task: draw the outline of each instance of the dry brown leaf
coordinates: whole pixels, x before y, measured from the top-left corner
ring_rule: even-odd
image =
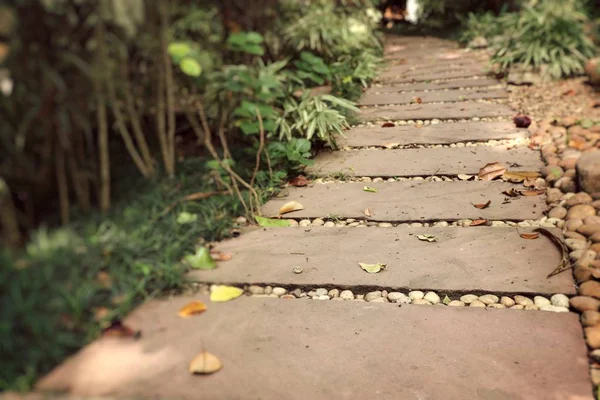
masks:
[[[485,219],[476,219],[471,222],[470,226],[478,226],[483,225],[487,223],[487,220]]]
[[[534,179],[540,176],[540,173],[536,171],[507,171],[503,174],[502,179],[513,183],[520,183],[528,179]]]
[[[510,197],[519,197],[520,195],[520,194],[516,189],[512,188],[511,189],[503,191],[502,193]]]
[[[491,200],[489,200],[485,203],[475,204],[472,205],[476,208],[480,209],[484,209],[490,206],[491,202]]]
[[[215,261],[229,261],[232,259],[232,255],[231,254],[214,251],[211,251],[210,254],[211,258]]]
[[[290,201],[282,206],[279,211],[279,215],[281,215],[304,209],[304,207],[299,203],[295,201]]]
[[[586,147],[587,143],[586,141],[581,139],[576,138],[574,139],[569,140],[568,145],[569,147],[574,148],[578,150],[582,150]]]
[[[223,367],[222,363],[218,357],[210,353],[203,351],[193,358],[189,365],[189,372],[193,374],[211,374],[218,371]]]
[[[301,187],[307,186],[310,182],[305,176],[301,175],[300,175],[293,178],[288,182],[290,186]]]
[[[112,322],[108,327],[104,329],[102,333],[102,337],[119,337],[124,338],[128,337],[139,338],[141,335],[141,331],[135,331],[131,328],[124,324],[119,320]]]
[[[545,183],[543,182],[538,182],[536,179],[532,178],[526,178],[523,182],[523,186],[530,188],[540,189],[545,188]]]
[[[533,231],[541,233],[545,236],[552,240],[552,241],[561,251],[561,260],[557,267],[546,277],[549,278],[573,267],[573,264],[569,260],[569,250],[566,245],[561,239],[556,236],[549,230],[541,227],[536,229]]]
[[[391,122],[386,122],[382,124],[381,127],[386,128],[391,127],[395,127],[395,124]]]
[[[501,164],[497,162],[492,163],[487,164],[479,170],[478,177],[482,180],[489,181],[501,176],[506,172],[506,168]]]
[[[419,97],[413,97],[412,101],[413,103],[422,104],[422,99]]]
[[[539,236],[539,232],[525,232],[523,233],[519,233],[519,234],[521,238],[530,240],[537,239]]]
[[[577,92],[573,89],[570,89],[566,91],[562,94],[565,96],[572,96],[576,95]]]
[[[183,318],[188,318],[194,315],[200,314],[206,311],[206,306],[203,302],[199,301],[192,301],[183,307],[179,310],[178,315]]]
[[[202,192],[195,193],[188,195],[184,196],[180,201],[192,201],[197,200],[204,199],[217,195],[228,194],[231,192],[228,190],[224,190],[224,191]]]
[[[369,208],[367,208],[364,210],[364,214],[368,217],[372,217],[373,215]]]
[[[537,196],[545,193],[545,190],[521,190],[519,193],[524,196]]]

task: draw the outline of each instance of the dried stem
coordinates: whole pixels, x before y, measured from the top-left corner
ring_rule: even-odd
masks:
[[[260,111],[257,106],[256,110],[259,126],[259,146],[256,155],[256,162],[252,177],[250,183],[251,186],[253,186],[258,172],[260,167],[261,155],[263,151],[265,142],[265,135],[262,116],[261,117]]]
[[[55,144],[55,153],[56,167],[55,169],[57,182],[58,186],[59,196],[61,223],[66,226],[70,221],[70,203],[68,189],[68,180],[66,172],[65,159],[64,153],[58,140]]]
[[[0,177],[0,226],[2,229],[5,244],[10,247],[16,247],[21,243],[22,237],[17,218],[17,214],[15,205],[13,201],[10,189],[2,177]]]
[[[124,93],[126,108],[136,142],[140,150],[141,156],[150,174],[153,175],[154,173],[153,159],[150,152],[148,144],[141,126],[139,115],[136,108],[130,82],[128,76],[124,76]]]

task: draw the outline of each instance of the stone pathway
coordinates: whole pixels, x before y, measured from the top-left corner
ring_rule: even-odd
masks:
[[[515,128],[510,119],[514,113],[502,100],[507,96],[499,81],[487,77],[480,57],[457,49],[455,43],[429,38],[389,38],[385,57],[391,62],[380,83],[369,89],[360,103],[364,106],[359,115],[366,123],[347,132],[340,142],[342,150],[320,154],[310,172],[317,177],[309,187],[285,189],[284,197],[271,199],[263,208],[264,215],[276,215],[281,205],[294,199],[306,209],[289,214],[290,228],[248,228],[240,237],[221,243],[217,249],[234,257],[211,271],[193,271],[189,278],[205,283],[222,283],[244,287],[250,295],[225,303],[212,303],[202,294],[149,302],[134,312],[125,323],[144,332],[139,340],[105,338],[94,343],[56,369],[38,385],[41,390],[67,390],[76,395],[203,399],[371,399],[593,399],[584,334],[575,313],[533,310],[567,311],[569,296],[577,294],[570,273],[545,278],[560,261],[560,253],[549,239],[524,240],[518,234],[539,225],[551,228],[557,223],[542,215],[546,209],[545,195],[508,198],[503,192],[524,186],[498,181],[470,181],[484,164],[501,161],[513,171],[537,171],[543,166],[538,153],[527,149],[528,131]],[[191,376],[187,370],[190,359],[203,349],[219,356],[225,367],[210,376]],[[206,301],[208,309],[203,315],[187,319],[178,318],[177,311],[192,299]],[[357,263],[385,263],[388,268],[377,274],[367,274]],[[479,209],[472,205],[490,200],[490,207]],[[394,127],[381,127],[383,121],[394,121]],[[418,240],[425,233],[436,241]],[[471,226],[474,220],[484,220],[481,226]]]

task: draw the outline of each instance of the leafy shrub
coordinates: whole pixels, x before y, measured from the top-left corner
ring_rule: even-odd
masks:
[[[458,39],[462,43],[468,43],[476,37],[482,37],[489,39],[502,34],[503,32],[503,26],[499,21],[498,15],[490,11],[487,11],[483,13],[477,13],[469,12],[468,17],[462,20],[462,30]]]

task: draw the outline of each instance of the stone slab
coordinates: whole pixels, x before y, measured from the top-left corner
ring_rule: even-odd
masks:
[[[484,89],[462,90],[443,91],[414,93],[393,93],[375,94],[373,89],[368,89],[359,101],[359,104],[364,105],[408,104],[416,102],[415,98],[419,98],[422,103],[441,102],[453,102],[469,100],[488,99],[493,99],[508,98],[508,92],[503,89]]]
[[[172,298],[166,301],[155,300],[138,309],[125,323],[144,332],[139,340],[103,339],[93,343],[53,372],[41,385],[45,389],[68,389],[78,396],[136,396],[155,399],[278,399],[301,400],[355,399],[404,400],[439,399],[536,400],[593,399],[583,335],[576,314],[529,311],[462,308],[328,301],[241,298],[225,303],[207,303],[208,311],[186,320],[177,316],[177,311],[192,299],[207,301],[203,296]],[[194,377],[187,370],[190,360],[203,349],[222,359],[223,369],[211,375]]]
[[[463,102],[459,103],[435,104],[416,104],[392,106],[369,107],[360,109],[357,115],[362,121],[391,120],[449,119],[465,119],[476,117],[493,117],[512,116],[516,113],[508,106],[503,104],[470,102]]]
[[[463,88],[465,88],[496,86],[502,84],[498,80],[490,78],[483,78],[475,79],[472,78],[468,79],[460,79],[428,83],[424,82],[403,84],[392,84],[383,86],[375,85],[368,90],[373,90],[379,93],[393,93],[406,91],[441,90]]]
[[[387,146],[391,144],[403,145],[414,144],[445,144],[472,141],[480,141],[523,138],[529,136],[527,129],[517,129],[513,123],[505,122],[468,122],[464,123],[448,123],[422,126],[418,128],[412,125],[388,127],[384,128],[380,126],[372,127],[362,126],[353,128],[344,132],[344,136],[338,137],[338,143],[341,147],[348,146],[355,147],[378,146]]]
[[[477,76],[484,76],[489,74],[489,69],[487,68],[463,68],[437,72],[400,72],[400,70],[389,70],[380,74],[377,78],[377,82],[387,83],[420,82],[424,82],[441,79],[448,79],[463,78]]]
[[[500,182],[464,182],[460,181],[449,182],[406,181],[385,183],[357,183],[347,182],[341,183],[319,184],[304,188],[289,188],[287,198],[274,198],[268,201],[262,209],[263,214],[269,216],[277,215],[282,205],[292,200],[300,202],[306,209],[285,215],[291,218],[314,218],[334,215],[346,218],[365,218],[364,211],[368,207],[374,215],[373,219],[379,221],[419,221],[468,219],[517,220],[537,219],[542,217],[546,208],[545,195],[521,197],[506,204],[502,204],[506,196],[502,192],[516,186]],[[484,203],[491,200],[491,206],[485,209],[477,209],[470,203]],[[371,193],[363,190],[364,186],[376,188],[379,192]]]
[[[474,66],[483,67],[489,65],[487,60],[475,58],[465,58],[456,60],[452,60],[442,63],[438,60],[431,61],[423,60],[411,61],[411,59],[398,59],[400,58],[386,61],[386,68],[392,68],[403,69],[406,71],[435,71],[451,69],[462,67],[476,67]]]
[[[544,237],[537,240],[523,240],[513,228],[479,227],[411,228],[358,228],[292,227],[284,228],[257,229],[243,234],[238,238],[219,243],[215,249],[233,256],[230,261],[220,263],[217,269],[209,271],[193,270],[188,276],[194,280],[213,283],[246,284],[264,283],[274,286],[346,287],[351,288],[381,288],[407,290],[434,290],[443,293],[485,293],[576,294],[571,274],[561,274],[549,279],[545,277],[561,260],[560,253],[550,239]],[[371,263],[387,263],[387,269],[381,273],[365,275],[358,262]],[[438,242],[432,243],[418,240],[415,235],[424,234],[434,235]],[[296,275],[291,271],[299,265],[304,271]]]
[[[330,176],[337,173],[353,176],[387,177],[410,176],[452,175],[465,174],[477,174],[482,167],[491,162],[500,162],[511,170],[537,171],[544,166],[538,152],[533,151],[526,147],[517,147],[507,151],[505,146],[478,146],[476,147],[448,148],[384,149],[365,149],[348,151],[322,152],[317,155],[314,165],[309,168],[309,174],[321,176]]]

